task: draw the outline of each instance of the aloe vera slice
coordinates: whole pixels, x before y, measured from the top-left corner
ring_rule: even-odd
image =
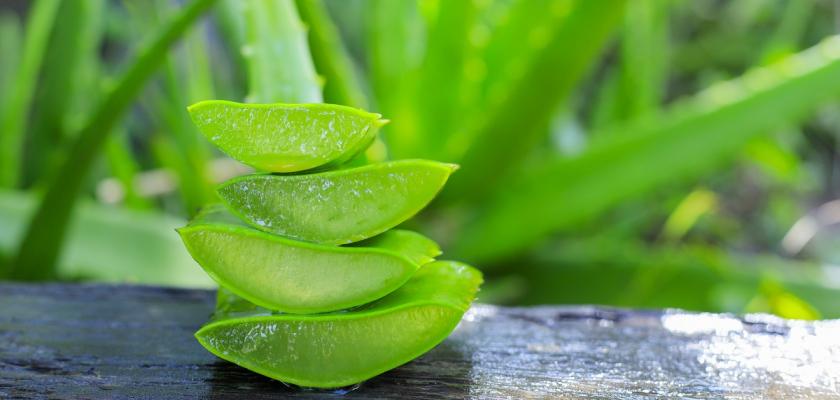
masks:
[[[188,110],[196,126],[214,145],[233,158],[257,169],[272,172],[296,172],[345,161],[368,146],[374,140],[377,130],[388,121],[380,119],[381,115],[350,107],[328,104],[247,104],[216,100],[209,100],[190,105]]]
[[[353,243],[352,247],[377,247],[390,250],[401,254],[407,257],[419,265],[424,265],[432,261],[442,253],[439,246],[435,241],[420,234],[409,230],[394,229],[369,239],[359,242]]]
[[[291,238],[319,243],[344,244],[359,241],[386,231],[411,217],[428,204],[442,188],[451,173],[456,169],[457,165],[425,160],[401,160],[306,175],[280,175],[260,174],[243,176],[227,181],[218,188],[219,195],[232,212],[257,229]]]
[[[297,241],[264,233],[234,221],[220,205],[202,213],[186,227],[179,229],[181,237],[191,255],[216,282],[249,301],[267,308],[292,313],[319,313],[349,308],[376,300],[395,290],[409,279],[420,265],[430,262],[441,250],[429,239],[414,232],[394,230],[372,239],[363,247],[341,247]]]
[[[422,267],[404,286],[378,301],[351,311],[316,315],[273,314],[267,310],[229,303],[231,312],[219,312],[194,335],[203,346],[219,357],[266,376],[282,381],[308,387],[331,388],[355,384],[401,365],[423,354],[444,340],[456,326],[473,299],[482,281],[481,273],[472,267],[452,261],[438,261]]]

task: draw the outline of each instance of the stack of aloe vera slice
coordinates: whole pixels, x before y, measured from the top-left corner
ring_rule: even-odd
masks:
[[[277,380],[308,387],[332,388],[355,384],[410,361],[434,347],[451,333],[473,300],[483,277],[475,268],[453,261],[434,261],[442,253],[435,242],[416,232],[392,229],[424,208],[441,189],[456,166],[427,160],[402,160],[345,168],[340,165],[369,146],[383,122],[379,115],[348,107],[325,104],[243,104],[221,101],[203,101],[188,108],[194,122],[209,140],[233,158],[264,172],[235,178],[217,188],[223,203],[209,206],[179,232],[190,254],[220,286],[216,310],[211,320],[195,334],[201,344],[217,356]]]

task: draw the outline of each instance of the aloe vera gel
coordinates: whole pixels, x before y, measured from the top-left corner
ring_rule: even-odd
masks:
[[[192,118],[205,136],[229,156],[265,172],[231,179],[217,189],[223,204],[209,205],[185,227],[178,230],[189,253],[220,286],[216,313],[196,334],[198,341],[214,355],[276,380],[308,387],[331,388],[355,384],[408,362],[433,348],[451,333],[471,303],[482,281],[480,271],[455,261],[434,261],[441,253],[437,243],[419,233],[392,228],[415,215],[435,197],[457,166],[428,160],[399,160],[341,169],[341,164],[369,146],[382,122],[379,115],[347,107],[324,104],[243,104],[210,100],[189,107]]]

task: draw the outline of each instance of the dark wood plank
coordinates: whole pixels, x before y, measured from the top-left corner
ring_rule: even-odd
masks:
[[[191,335],[210,314],[214,300],[211,292],[133,286],[0,284],[0,398],[164,398],[169,399],[224,398],[265,399],[283,397],[315,398],[346,397],[357,398],[622,398],[674,397],[755,399],[762,398],[840,398],[840,320],[808,323],[754,315],[744,317],[671,311],[637,311],[587,307],[502,308],[480,305],[473,308],[451,338],[423,357],[349,391],[313,391],[285,386],[213,357],[197,344]]]

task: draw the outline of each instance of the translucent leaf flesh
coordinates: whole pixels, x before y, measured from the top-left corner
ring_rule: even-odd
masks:
[[[217,356],[274,379],[303,386],[329,388],[355,384],[403,364],[423,354],[441,342],[454,329],[474,298],[482,279],[480,272],[463,264],[447,261],[439,261],[424,266],[404,286],[378,301],[351,311],[316,315],[273,314],[260,308],[232,307],[236,312],[219,314],[195,334],[202,345]]]
[[[428,204],[440,190],[456,167],[455,165],[425,160],[400,160],[326,172],[303,175],[248,175],[230,180],[219,187],[218,193],[230,210],[250,225],[260,230],[296,239],[318,243],[343,244],[359,241],[386,231],[411,217]]]
[[[347,160],[370,144],[374,138],[379,127],[384,124],[379,115],[350,107],[328,104],[247,104],[216,100],[209,100],[191,105],[188,110],[196,126],[212,143],[234,159],[260,170],[272,172],[296,172],[339,163]]]
[[[186,227],[179,230],[185,245],[194,258],[214,280],[234,293],[260,306],[290,313],[318,313],[350,308],[379,299],[405,283],[421,265],[429,262],[440,253],[438,248],[429,244],[432,240],[413,232],[395,230],[371,239],[365,247],[341,247],[300,242],[264,233],[238,223],[229,221],[221,207],[215,207],[200,215]],[[400,243],[400,247],[395,247],[393,243]]]

